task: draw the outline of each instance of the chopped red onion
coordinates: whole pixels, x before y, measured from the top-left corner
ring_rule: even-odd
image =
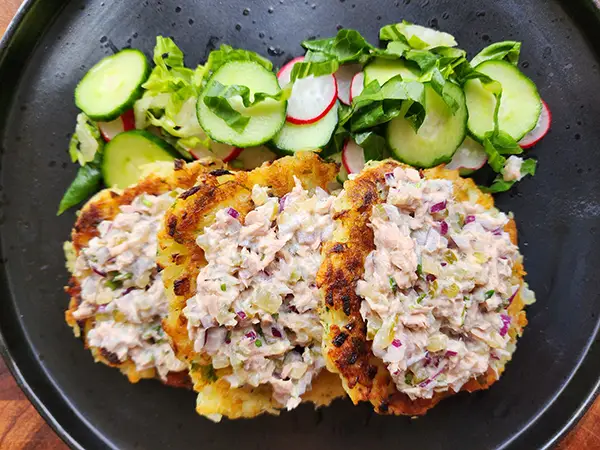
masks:
[[[435,205],[431,206],[430,211],[431,213],[435,213],[443,210],[446,209],[446,201],[445,201],[434,204]]]
[[[491,353],[490,356],[491,359],[496,360],[500,360],[500,358],[496,355],[493,353]]]
[[[445,371],[447,369],[444,367],[432,376],[426,380],[420,383],[418,386],[424,388],[422,387],[426,387],[429,384]]]
[[[245,336],[251,340],[253,341],[257,338],[257,334],[253,331],[251,331],[245,334]]]
[[[287,201],[289,197],[289,194],[285,194],[284,196],[279,199],[279,212],[283,211],[286,205]]]
[[[445,262],[441,262],[441,266],[444,267],[448,264]]]
[[[446,357],[452,357],[457,355],[458,353],[454,351],[448,350],[447,350],[445,354]]]
[[[465,222],[464,220],[465,225],[471,223],[471,222],[475,222],[476,219],[474,215],[468,215],[467,217],[466,215]]]
[[[400,340],[399,339],[395,339],[392,341],[392,345],[397,348],[401,347],[402,344]]]
[[[493,229],[492,233],[497,236],[498,236],[502,235],[503,230],[500,228],[498,228],[494,230]]]
[[[509,316],[505,314],[501,314],[501,319],[503,323],[503,325],[499,332],[500,336],[504,337],[507,334],[511,320],[510,316]]]
[[[447,234],[449,228],[447,223],[445,221],[441,221],[440,224],[440,233],[442,236]]]
[[[389,173],[385,173],[384,177],[387,184],[390,185],[395,182],[394,176],[392,172],[387,172]]]
[[[102,277],[106,277],[107,276],[106,272],[102,271],[98,269],[93,266],[91,266],[92,271],[98,275]]]
[[[281,332],[276,328],[274,327],[272,327],[271,331],[274,337],[281,338],[282,336]]]
[[[520,289],[520,287],[517,287],[514,292],[510,297],[508,300],[508,305],[510,305],[516,296]]]
[[[436,276],[432,274],[428,274],[426,275],[426,279],[428,282],[432,282],[436,280]]]
[[[239,216],[239,212],[233,208],[229,207],[228,209],[227,207],[227,214],[229,214],[232,218],[237,219]]]
[[[246,319],[247,315],[242,311],[238,311],[237,313],[236,311],[237,316],[242,320]]]
[[[121,295],[122,296],[124,296],[128,294],[132,291],[136,289],[136,288],[132,286],[132,287],[127,288]]]

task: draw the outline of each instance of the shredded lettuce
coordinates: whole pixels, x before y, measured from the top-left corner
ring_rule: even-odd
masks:
[[[84,113],[80,113],[77,117],[75,131],[70,141],[69,148],[69,152],[72,162],[77,162],[82,166],[94,160],[97,153],[102,151],[104,143],[101,137],[97,124],[93,121]]]
[[[498,193],[507,191],[513,187],[517,180],[504,180],[503,175],[498,175],[494,180],[490,187],[481,187],[485,192],[494,193]],[[535,175],[537,165],[537,161],[531,158],[523,161],[521,165],[520,174],[521,172],[521,178],[527,175]]]

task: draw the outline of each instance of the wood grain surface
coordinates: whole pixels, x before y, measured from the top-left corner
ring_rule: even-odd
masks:
[[[19,388],[5,366],[4,362],[0,358],[0,450],[29,450],[66,449],[67,447],[44,421]],[[600,398],[599,398],[578,425],[563,441],[558,447],[558,450],[600,450]],[[2,35],[20,4],[22,0],[0,0],[0,35]]]

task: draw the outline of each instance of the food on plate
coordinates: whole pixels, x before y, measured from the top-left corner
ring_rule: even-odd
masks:
[[[159,233],[159,264],[164,267],[162,274],[169,301],[169,313],[162,326],[170,336],[177,356],[189,365],[194,388],[198,393],[196,412],[211,419],[250,417],[296,407],[302,400],[325,406],[343,393],[338,377],[325,371],[320,345],[322,330],[317,311],[319,294],[314,280],[321,260],[319,247],[332,233],[333,221],[329,213],[333,199],[324,189],[336,176],[337,165],[324,162],[312,152],[299,152],[293,157],[286,157],[249,172],[229,172],[225,170],[201,178],[199,184],[180,195],[165,216],[164,226]]]
[[[96,194],[82,209],[72,231],[71,242],[66,243],[69,264],[72,275],[66,291],[72,297],[65,315],[67,323],[91,351],[95,360],[120,369],[132,383],[144,378],[158,378],[166,384],[177,386],[189,385],[187,366],[177,359],[161,326],[161,321],[166,314],[168,304],[161,277],[160,268],[156,265],[157,240],[156,236],[164,215],[177,195],[193,186],[199,176],[222,167],[218,162],[197,162],[187,165],[180,160],[169,164],[165,176],[152,174],[124,190],[106,189]],[[158,167],[150,167],[154,173]]]
[[[468,177],[488,165],[488,172],[482,171],[483,189],[493,193],[506,191],[525,176],[535,174],[536,159],[518,156],[538,142],[550,128],[549,108],[542,101],[535,84],[518,67],[521,44],[515,41],[502,41],[487,46],[469,60],[452,35],[404,21],[380,28],[381,48],[371,44],[356,30],[342,29],[333,37],[301,41],[306,55],[294,58],[276,72],[271,61],[254,52],[223,45],[211,51],[203,64],[188,68],[184,63],[184,55],[171,38],[157,36],[152,70],[142,51],[127,48],[100,61],[84,76],[74,92],[77,106],[81,109],[70,151],[72,160],[81,166],[59,207],[59,214],[81,202],[102,187],[130,181],[144,162],[179,157],[189,160],[211,157],[237,163],[231,167],[251,170],[241,152],[251,149],[271,148],[262,156],[267,159],[302,151],[315,151],[328,161],[342,161],[346,142],[354,142],[363,150],[361,158],[345,165],[339,179],[360,171],[366,162],[393,158],[419,168],[430,168],[446,162]],[[146,133],[146,145],[154,136],[152,151],[138,151],[131,157],[113,144],[124,133]],[[114,167],[115,156],[124,176],[111,176],[106,166]],[[516,169],[515,157],[523,161],[517,174],[506,174]]]
[[[442,167],[421,171],[391,160],[369,164],[357,177],[346,182],[333,207],[336,224],[333,239],[324,245],[324,260],[316,280],[322,292],[321,316],[325,330],[323,348],[329,369],[340,374],[346,390],[354,402],[370,401],[378,413],[416,415],[423,414],[443,398],[463,390],[470,392],[487,388],[501,376],[516,347],[516,342],[527,322],[523,308],[535,299],[524,280],[523,262],[516,243],[516,228],[513,218],[495,209],[492,197],[478,189],[471,179],[462,179],[458,173]]]

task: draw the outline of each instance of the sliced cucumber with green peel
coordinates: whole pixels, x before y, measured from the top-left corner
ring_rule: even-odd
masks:
[[[76,87],[75,92],[75,104],[92,119],[98,121],[112,121],[133,106],[134,102],[142,96],[142,85],[147,79],[150,73],[150,68],[147,60],[143,53],[134,49],[125,49],[111,56],[104,58],[90,69]]]
[[[277,101],[269,98],[249,108],[245,108],[240,97],[232,97],[229,101],[231,106],[239,113],[250,118],[243,131],[239,132],[232,128],[222,119],[209,109],[204,100],[204,96],[212,82],[216,81],[226,86],[235,85],[242,85],[248,87],[252,96],[259,92],[275,95],[281,90],[275,74],[266,69],[261,65],[253,61],[232,61],[222,65],[212,76],[208,81],[207,86],[200,95],[197,104],[197,115],[201,126],[213,140],[242,148],[260,145],[270,140],[283,126],[286,116],[286,101]]]
[[[387,129],[387,135],[388,145],[397,159],[412,166],[423,168],[428,168],[451,160],[453,155],[465,138],[468,115],[463,91],[459,86],[447,81],[445,88],[448,95],[455,99],[459,106],[454,114],[439,95],[434,90],[431,86],[426,85],[426,116],[417,133],[411,124],[403,117],[396,118],[389,122]]]
[[[364,67],[364,74],[365,78],[364,85],[366,86],[374,80],[377,80],[381,86],[382,85],[394,76],[401,75],[403,80],[416,80],[419,75],[412,71],[408,65],[404,61],[398,60],[390,60],[381,58],[377,58]]]
[[[137,182],[142,174],[141,166],[158,161],[174,161],[177,156],[169,145],[164,141],[149,132],[141,130],[134,130],[118,134],[105,146],[102,164],[102,172],[106,186],[110,187],[125,188]]]
[[[535,84],[516,67],[508,62],[497,60],[487,60],[474,69],[501,83],[502,91],[498,119],[499,128],[518,141],[536,126],[542,109],[542,103]],[[469,114],[468,129],[475,138],[482,141],[486,133],[494,130],[494,114],[496,103],[496,99],[492,93],[486,89],[478,79],[471,79],[466,82],[464,87]]]
[[[318,121],[310,124],[302,125],[298,125],[287,122],[280,131],[273,139],[272,143],[282,154],[292,154],[296,152],[305,150],[310,151],[321,150],[330,140],[332,135],[336,128],[338,120],[338,109],[339,105],[337,102],[326,115]]]

